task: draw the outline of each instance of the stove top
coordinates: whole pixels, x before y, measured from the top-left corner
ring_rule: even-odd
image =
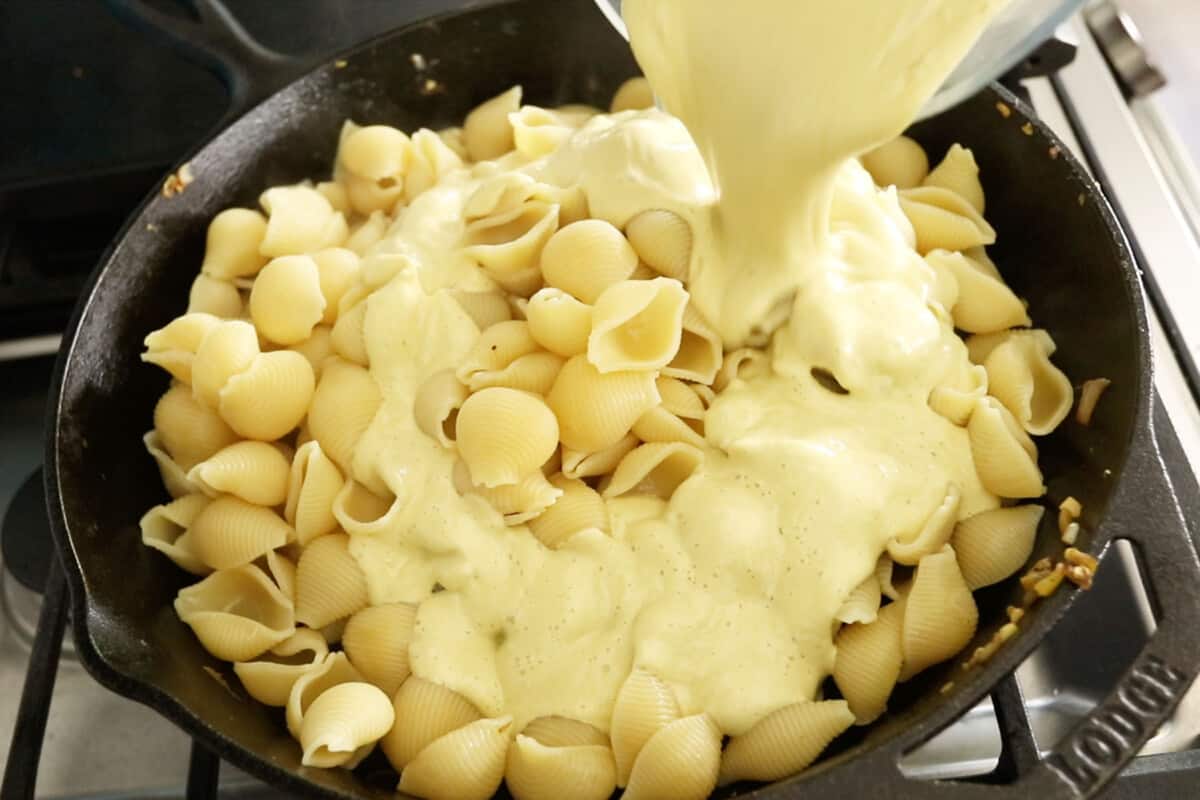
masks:
[[[0,4],[0,95],[28,113],[9,115],[5,158],[0,161],[0,386],[0,509],[5,509],[0,545],[0,731],[13,730],[36,629],[48,538],[35,471],[40,463],[44,405],[59,334],[82,283],[128,212],[159,182],[167,166],[196,144],[224,113],[226,98],[221,84],[147,35],[127,29],[110,17],[102,4],[46,0],[36,4]],[[1193,364],[1200,351],[1200,317],[1179,311],[1184,298],[1200,296],[1200,218],[1190,217],[1188,163],[1169,147],[1169,128],[1150,97],[1126,97],[1082,18],[1076,18],[1059,35],[1078,43],[1075,60],[1050,78],[1032,78],[1023,84],[1040,114],[1090,166],[1119,210],[1137,248],[1151,301],[1161,428],[1175,428],[1181,446],[1168,468],[1178,473],[1200,465],[1200,383]],[[192,749],[188,737],[154,712],[103,690],[73,661],[69,634],[53,694],[38,782],[39,795],[59,797],[181,797],[217,775],[210,759]],[[1050,747],[1103,698],[1153,629],[1153,617],[1131,549],[1118,546],[1093,588],[1016,673],[1038,746]],[[260,0],[225,0],[252,35],[272,48],[291,53],[331,54],[388,27],[471,2],[450,0],[289,0],[286,14]],[[1200,689],[1193,689],[1172,721],[1162,728],[1105,798],[1162,797],[1180,776],[1200,774]],[[908,758],[903,768],[912,776],[938,778],[983,774],[996,767],[1001,744],[992,703],[987,700]],[[281,795],[225,765],[220,770],[221,797],[272,797]],[[0,763],[6,759],[11,742],[0,734]]]

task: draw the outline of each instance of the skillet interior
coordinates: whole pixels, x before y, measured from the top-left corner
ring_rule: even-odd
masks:
[[[472,106],[515,83],[523,83],[529,103],[586,102],[605,106],[617,84],[637,70],[626,45],[602,21],[590,0],[514,0],[388,34],[348,55],[343,69],[326,64],[251,112],[190,159],[196,182],[176,198],[151,197],[100,268],[89,300],[79,309],[72,343],[60,360],[61,384],[47,456],[52,525],[66,558],[81,656],[101,682],[154,706],[234,762],[293,790],[356,797],[392,797],[393,778],[370,760],[356,774],[301,768],[298,749],[283,728],[278,714],[246,698],[228,667],[209,656],[174,614],[170,603],[186,577],[140,543],[136,521],[146,509],[166,498],[153,465],[140,446],[156,400],[168,384],[163,373],[138,361],[142,337],[184,310],[189,283],[199,267],[207,221],[230,204],[252,206],[265,186],[327,174],[342,119],[389,123],[405,129],[456,124]],[[1050,329],[1059,345],[1058,364],[1078,382],[1101,374],[1115,381],[1089,430],[1069,422],[1042,444],[1042,462],[1054,503],[1069,493],[1084,501],[1086,529],[1095,530],[1120,473],[1137,414],[1143,413],[1148,381],[1142,317],[1132,267],[1106,207],[1066,154],[1051,158],[1052,140],[1038,127],[1022,132],[1026,118],[1017,107],[1007,119],[995,109],[1000,96],[991,90],[915,129],[934,159],[954,140],[973,148],[984,172],[989,217],[1001,235],[993,255],[1038,322]],[[886,719],[842,744],[832,765],[899,733],[936,729],[976,699],[1048,630],[1070,599],[1060,595],[1031,614],[1021,634],[986,668],[956,679],[954,692],[938,694],[954,665],[932,670],[900,690]],[[1003,623],[1003,608],[1019,596],[1011,582],[981,593],[981,642]],[[1061,548],[1049,514],[1034,557]],[[430,69],[417,73],[410,56],[422,53]]]

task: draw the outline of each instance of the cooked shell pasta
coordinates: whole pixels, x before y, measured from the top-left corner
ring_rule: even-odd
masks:
[[[587,358],[602,373],[622,371],[656,370],[667,365],[677,354],[681,340],[683,315],[688,301],[688,294],[677,280],[665,278],[641,281],[622,281],[609,287],[596,299],[592,312],[592,328],[588,339]]]
[[[482,719],[451,732],[430,743],[402,770],[398,791],[433,800],[486,800],[494,795],[503,778],[511,740],[512,717]]]
[[[334,517],[346,532],[351,535],[373,535],[387,529],[389,525],[400,511],[401,503],[393,496],[380,496],[353,480],[347,480],[334,500],[333,511]]]
[[[601,451],[620,442],[640,416],[660,402],[654,373],[626,371],[602,374],[584,356],[574,356],[564,365],[545,400],[558,419],[560,437],[565,447],[582,452]]]
[[[538,469],[554,452],[558,444],[559,430],[555,415],[542,399],[532,394],[512,389],[496,387],[484,389],[471,395],[462,405],[456,421],[456,442],[460,453],[470,472],[473,483],[489,488],[517,483],[522,476]]]
[[[852,624],[843,626],[835,639],[837,652],[833,673],[834,680],[859,725],[866,725],[878,718],[886,709],[888,700],[900,675],[902,663],[902,626],[904,614],[904,602],[894,602],[880,608],[874,621],[863,624]]]
[[[697,310],[690,303],[684,313],[680,346],[675,357],[662,371],[662,375],[705,384],[712,384],[722,363],[723,346],[720,337]]]
[[[969,202],[955,193],[943,188],[930,186],[903,190],[898,194],[901,208],[912,224],[916,234],[916,248],[922,255],[937,249],[959,251],[978,246],[993,244],[996,240],[995,230]]]
[[[845,624],[873,622],[877,617],[878,612],[882,599],[882,595],[878,578],[873,573],[859,583],[844,600],[837,613],[835,619]]]
[[[646,493],[668,500],[683,481],[687,480],[703,461],[704,455],[701,449],[681,442],[663,443],[654,442],[639,446],[621,460],[613,474],[611,481],[603,491],[604,497],[614,497],[630,492]]]
[[[317,268],[319,287],[325,302],[321,323],[332,326],[337,320],[340,301],[357,279],[360,273],[360,263],[358,255],[349,249],[341,248],[330,248],[312,254],[312,259]]]
[[[561,496],[563,491],[547,480],[543,471],[538,468],[522,477],[516,483],[489,488],[471,484],[469,472],[463,462],[459,461],[455,467],[454,482],[461,494],[474,493],[486,500],[492,507],[504,517],[505,524],[511,526],[523,524],[539,516]]]
[[[239,317],[243,311],[243,302],[237,287],[231,281],[218,279],[201,272],[193,282],[189,294],[187,313],[208,313],[220,318],[230,319]]]
[[[513,132],[514,146],[517,151],[527,158],[536,159],[547,155],[558,149],[575,130],[563,117],[554,112],[537,106],[525,105],[515,112],[510,113],[508,119]]]
[[[237,433],[246,438],[267,441],[281,438],[296,428],[303,420],[313,398],[315,379],[312,367],[302,355],[288,350],[260,353],[248,369],[232,377],[220,391],[219,409],[221,416]]]
[[[201,489],[186,478],[186,471],[165,451],[158,432],[153,430],[143,435],[143,443],[148,453],[155,461],[165,488],[172,498],[180,498],[193,494],[199,494]]]
[[[929,163],[927,155],[919,143],[906,136],[898,136],[862,156],[861,161],[877,185],[882,187],[895,186],[901,190],[913,188],[920,186],[929,172]]]
[[[288,696],[285,711],[285,717],[288,730],[294,737],[299,738],[305,714],[314,700],[326,691],[335,686],[352,682],[363,682],[362,677],[342,652],[330,652],[323,659],[301,675],[294,683]]]
[[[653,674],[636,667],[624,681],[615,702],[610,728],[610,734],[617,771],[617,786],[625,786],[629,780],[636,759],[648,741],[659,731],[681,717],[678,702],[670,688]]]
[[[517,358],[500,371],[476,373],[471,380],[471,388],[475,391],[490,387],[504,387],[543,396],[550,390],[565,361],[561,356],[547,352],[534,352]]]
[[[906,680],[928,667],[952,657],[966,646],[974,634],[978,620],[978,612],[973,596],[960,571],[954,549],[948,545],[943,550],[922,558],[915,572],[912,588],[906,597],[902,630],[902,651],[904,661],[900,680]]]
[[[315,698],[304,714],[299,737],[303,752],[302,765],[312,767],[345,766],[351,769],[368,754],[378,740],[393,726],[395,719],[390,699],[377,687],[368,683],[348,682],[330,688]]]
[[[775,781],[807,768],[833,739],[855,723],[855,716],[844,699],[791,704],[767,715],[744,734],[731,738],[721,758],[719,782],[724,785],[740,780]]]
[[[346,221],[343,215],[335,211],[326,198],[313,188],[301,185],[270,188],[260,196],[260,203],[268,215],[267,227],[258,251],[263,255],[272,258],[309,253],[325,248],[339,246],[347,233]]]
[[[364,608],[350,617],[342,636],[342,647],[351,661],[367,680],[382,689],[391,699],[410,674],[408,650],[416,617],[416,606],[404,603],[394,603]]]
[[[225,321],[213,327],[199,344],[192,365],[192,389],[197,398],[210,408],[217,409],[220,401],[220,392],[231,378],[248,370],[260,352],[258,336],[253,326],[243,321]]]
[[[210,501],[204,494],[192,494],[174,500],[168,504],[155,506],[145,513],[139,522],[143,544],[164,554],[181,568],[195,575],[206,575],[212,570],[191,550],[189,530],[196,517]]]
[[[512,312],[504,294],[500,292],[482,292],[459,290],[452,290],[451,294],[480,330],[483,331],[498,323],[512,319]]]
[[[683,281],[688,280],[693,243],[693,236],[690,224],[676,213],[662,209],[650,209],[635,216],[626,224],[625,235],[642,262],[661,275]]]
[[[204,313],[190,313],[176,318],[166,326],[147,335],[144,341],[145,351],[140,358],[145,362],[152,363],[163,368],[179,381],[190,383],[194,356],[207,333],[221,323],[215,315]]]
[[[462,160],[454,150],[445,144],[440,136],[432,131],[423,128],[413,133],[412,146],[413,157],[404,180],[404,196],[407,202],[411,203],[421,194],[440,180],[444,175],[463,166]]]
[[[368,598],[366,579],[360,566],[348,549],[349,537],[339,533],[332,533],[316,538],[306,546],[298,563],[296,581],[296,620],[315,629],[351,615],[367,606]]]
[[[973,459],[979,477],[985,488],[1002,497],[1017,498],[1040,497],[1045,491],[1041,471],[1037,464],[1037,451],[1034,443],[1009,411],[994,398],[985,397],[979,399],[967,425]]]
[[[406,170],[412,155],[410,138],[394,127],[383,125],[369,125],[352,131],[340,141],[337,157],[340,165],[356,176],[373,180],[379,180],[400,175]]]
[[[893,580],[894,568],[894,564],[889,554],[885,552],[880,555],[877,561],[875,571],[875,575],[879,583],[883,596],[893,600],[899,600],[900,594],[895,585]]]
[[[694,390],[694,386],[675,378],[661,377],[656,380],[656,387],[660,393],[662,407],[671,414],[698,424],[704,419],[707,405],[704,399]]]
[[[730,385],[734,380],[747,380],[762,376],[770,371],[770,360],[764,351],[751,348],[740,348],[725,355],[720,368],[713,381],[713,388],[717,391],[722,391]]]
[[[460,694],[437,684],[413,675],[404,682],[394,697],[393,704],[396,719],[401,721],[380,742],[381,748],[391,764],[397,771],[401,771],[432,742],[449,733],[481,719],[478,710]]]
[[[615,765],[611,750],[605,745],[549,746],[527,735],[518,735],[516,741],[509,751],[505,774],[507,788],[517,800],[555,800],[562,797],[577,798],[581,800],[604,800],[610,797],[615,789]]]
[[[294,537],[293,529],[271,509],[255,505],[233,496],[221,496],[202,509],[193,521],[189,531],[191,549],[202,562],[215,569],[224,569],[249,563],[270,551],[283,546]]]
[[[1037,530],[1046,509],[1037,505],[1022,505],[979,512],[957,524],[950,542],[955,551],[963,578],[972,591],[998,582],[1016,573],[1027,561],[1032,553]]]
[[[227,493],[259,506],[274,506],[282,504],[286,500],[290,467],[288,460],[276,447],[262,442],[246,441],[225,448],[189,470],[188,478],[211,496]]]
[[[159,399],[154,411],[154,427],[162,447],[183,470],[188,470],[221,449],[238,441],[238,436],[216,412],[197,401],[188,387],[176,384]]]
[[[609,474],[639,443],[638,438],[630,432],[612,446],[596,451],[588,452],[571,450],[563,446],[561,469],[566,478],[585,478]]]
[[[217,658],[227,661],[246,661],[256,657],[291,636],[295,631],[292,604],[260,569],[252,565],[217,571],[197,583],[181,589],[173,605],[180,620],[187,624],[207,651]]]
[[[453,446],[455,438],[455,425],[458,412],[471,392],[457,378],[453,369],[447,369],[433,375],[424,382],[416,394],[414,401],[413,413],[415,422],[422,432],[443,446],[448,448]]]
[[[332,459],[344,473],[349,471],[355,447],[374,417],[381,403],[381,396],[377,385],[367,370],[338,358],[331,358],[323,368],[320,382],[314,392],[308,412],[308,427],[313,437],[320,445],[322,451]]]
[[[316,184],[315,189],[327,199],[331,206],[335,210],[344,214],[350,214],[354,210],[351,206],[348,193],[345,186],[341,183],[334,181],[323,181]]]
[[[1050,352],[1043,346],[1044,338],[1027,335],[1012,335],[992,351],[983,364],[987,372],[989,393],[1006,406],[1030,435],[1046,435],[1053,431],[1068,414],[1074,402],[1074,392],[1070,379],[1049,360]]]
[[[959,382],[936,387],[932,390],[928,400],[930,408],[956,425],[962,426],[966,425],[979,399],[985,396],[988,390],[988,374],[982,366],[974,365],[964,373]]]
[[[300,628],[291,637],[272,648],[269,654],[256,661],[238,662],[233,665],[234,671],[249,695],[266,706],[285,707],[293,687],[299,678],[319,665],[328,654],[328,647],[324,639],[316,630]],[[303,654],[312,653],[311,657]]]
[[[468,224],[465,233],[463,254],[476,262],[498,283],[508,292],[528,298],[542,286],[542,277],[537,268],[539,257],[557,229],[559,222],[559,206],[542,202],[530,201],[511,211],[499,213]]]
[[[653,91],[647,79],[639,76],[626,80],[618,89],[611,100],[610,111],[616,113],[623,111],[648,109],[655,106]]]
[[[314,259],[307,255],[294,255],[275,258],[262,269],[255,280],[250,295],[249,308],[251,319],[259,332],[272,341],[282,345],[298,344],[309,337],[313,328],[325,318],[326,301],[321,285],[319,269]]]
[[[908,566],[915,566],[925,556],[938,551],[948,542],[954,530],[961,498],[961,492],[957,484],[951,483],[947,487],[942,501],[927,519],[920,530],[910,537],[895,537],[887,543],[887,551],[894,562]]]
[[[333,512],[334,502],[343,487],[344,480],[336,465],[323,453],[318,442],[310,440],[299,447],[290,468],[285,503],[285,518],[294,528],[298,542],[304,546],[317,537],[332,531],[338,526]]]
[[[550,483],[563,492],[553,503],[537,517],[529,521],[530,531],[547,547],[554,549],[565,543],[576,533],[585,529],[596,529],[606,532],[610,530],[607,506],[599,493],[581,481],[568,478],[560,474],[550,478]]]
[[[657,731],[646,743],[634,764],[626,789],[622,796],[626,800],[702,800],[708,797],[717,784],[721,761],[721,732],[706,713],[675,720]]]
[[[319,380],[323,363],[333,352],[330,327],[324,325],[320,325],[314,328],[309,338],[299,344],[292,346],[291,350],[300,354],[308,361],[313,370],[315,379]]]
[[[259,252],[267,230],[267,218],[257,211],[241,208],[230,208],[217,214],[208,226],[202,272],[214,278],[228,280],[255,275],[269,260]]]
[[[515,86],[505,92],[479,105],[466,116],[462,131],[462,139],[470,158],[475,161],[492,160],[514,149],[513,125],[509,122],[509,115],[519,109],[523,93],[521,86]]]
[[[956,327],[972,333],[988,333],[1000,331],[1010,327],[1029,325],[1030,321],[1023,303],[1000,279],[992,276],[975,261],[959,253],[952,253],[942,250],[933,250],[926,257],[928,262],[953,273],[958,285],[958,297],[951,312]]]
[[[529,323],[523,319],[496,323],[483,331],[476,343],[456,370],[457,379],[474,391],[484,387],[495,376],[521,357],[538,352],[539,347],[531,332]]]
[[[972,151],[957,144],[953,144],[943,159],[925,178],[921,185],[948,189],[964,199],[981,214],[985,211],[985,200],[984,191],[979,178],[979,168]]]
[[[682,442],[698,448],[706,447],[704,438],[684,420],[668,411],[661,405],[644,413],[633,425],[631,432],[641,440],[648,443],[655,442],[661,443]]]
[[[983,365],[994,350],[1002,344],[1015,337],[1028,337],[1033,339],[1038,347],[1049,355],[1053,355],[1056,349],[1056,345],[1049,333],[1041,329],[1006,330],[994,333],[973,335],[966,339],[966,344],[969,358],[973,364]]]
[[[548,747],[564,747],[598,745],[608,746],[609,740],[605,734],[593,726],[580,721],[559,716],[543,716],[535,719],[526,725],[521,734],[535,740],[539,743]]]
[[[369,367],[369,357],[364,333],[369,303],[365,299],[350,307],[340,310],[338,318],[331,331],[331,344],[334,352],[345,360],[365,367]]]
[[[550,287],[540,290],[531,297],[526,312],[529,333],[537,344],[549,351],[567,359],[587,351],[589,335],[592,330],[592,308],[562,290]]]
[[[594,303],[607,288],[629,278],[638,265],[638,256],[623,234],[616,227],[602,220],[588,219],[566,225],[550,238],[541,253],[541,270],[547,284],[563,291],[588,304]]]

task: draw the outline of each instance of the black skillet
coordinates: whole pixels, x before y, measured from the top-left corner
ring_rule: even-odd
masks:
[[[627,47],[587,0],[506,0],[396,30],[317,67],[251,110],[189,158],[195,181],[176,197],[148,197],[101,263],[77,311],[58,363],[46,456],[46,487],[52,527],[69,586],[77,652],[88,670],[105,686],[154,707],[221,757],[290,792],[325,797],[391,797],[395,778],[370,761],[355,773],[305,768],[277,713],[246,698],[228,666],[210,657],[176,616],[170,602],[187,577],[139,541],[137,518],[164,497],[157,471],[140,444],[155,401],[168,385],[163,373],[138,361],[142,337],[184,310],[188,285],[199,267],[207,221],[227,205],[252,206],[263,187],[327,174],[342,120],[388,123],[405,129],[456,124],[473,105],[515,83],[524,84],[529,102],[606,104],[617,84],[637,70]],[[957,140],[971,147],[982,166],[991,220],[1001,235],[993,256],[1039,323],[1049,328],[1059,346],[1056,361],[1075,381],[1104,375],[1114,381],[1088,429],[1070,421],[1040,444],[1051,504],[1073,494],[1085,504],[1080,548],[1102,556],[1116,538],[1132,541],[1141,557],[1159,627],[1102,705],[1040,758],[1010,674],[1069,607],[1077,592],[1065,588],[1023,618],[1020,633],[983,667],[967,672],[947,663],[901,688],[884,719],[839,741],[827,759],[803,775],[755,792],[767,797],[1066,798],[1091,796],[1112,777],[1169,714],[1199,668],[1200,564],[1178,496],[1196,494],[1191,478],[1167,475],[1153,431],[1166,420],[1155,408],[1143,294],[1123,234],[1097,188],[1057,139],[1012,95],[996,85],[953,110],[916,126],[913,133],[935,155]],[[306,69],[252,43],[217,0],[193,0],[199,20],[191,23],[157,14],[137,0],[110,0],[226,75],[239,113]],[[899,758],[950,724],[990,691],[996,703],[1005,744],[999,771],[979,781],[908,780],[896,766]],[[981,625],[973,647],[987,640],[1003,623],[1005,606],[1019,601],[1020,588],[1012,581],[980,593]],[[1062,551],[1052,515],[1048,514],[1033,558]]]

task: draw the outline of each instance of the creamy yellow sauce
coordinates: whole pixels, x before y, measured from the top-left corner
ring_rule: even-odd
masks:
[[[892,191],[879,191],[853,156],[899,133],[973,41],[998,3],[994,0],[899,0],[820,3],[768,0],[754,4],[706,3],[702,14],[690,0],[625,0],[635,52],[668,110],[596,116],[552,155],[527,163],[509,155],[501,164],[551,184],[583,187],[592,214],[620,226],[643,209],[670,208],[691,222],[696,238],[689,287],[694,303],[717,325],[727,345],[769,340],[772,374],[731,383],[706,414],[706,462],[667,502],[637,497],[611,500],[612,536],[585,531],[554,552],[543,547],[524,526],[508,527],[486,500],[457,494],[450,477],[457,455],[421,433],[413,419],[413,396],[427,376],[461,363],[480,332],[446,290],[494,285],[461,251],[463,206],[484,174],[478,167],[452,173],[409,205],[363,266],[383,286],[370,297],[365,329],[372,374],[382,389],[383,405],[355,452],[354,476],[368,487],[397,495],[397,506],[379,534],[354,536],[351,548],[367,575],[372,602],[420,602],[410,661],[415,674],[459,691],[488,715],[513,714],[518,728],[539,715],[560,714],[607,729],[617,691],[633,666],[644,667],[672,685],[686,714],[708,711],[724,733],[738,735],[776,708],[813,697],[833,666],[835,615],[849,592],[871,572],[890,538],[915,534],[954,482],[962,492],[959,518],[999,505],[975,475],[966,432],[927,408],[929,391],[969,367],[965,348],[934,298],[935,274],[913,250],[914,234]],[[811,377],[812,367],[828,369],[850,393],[837,395]]]

